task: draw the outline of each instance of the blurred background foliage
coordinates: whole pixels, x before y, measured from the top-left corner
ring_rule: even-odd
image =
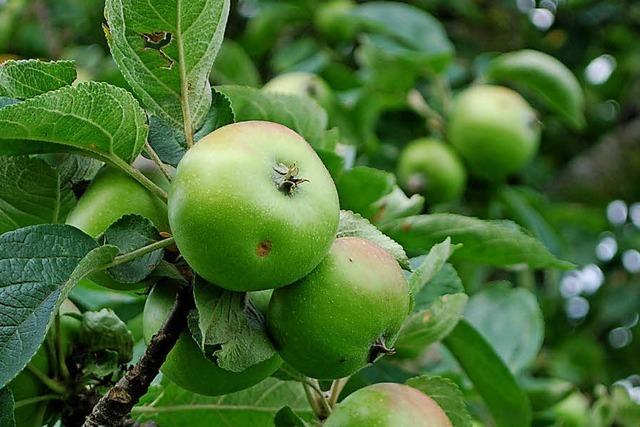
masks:
[[[394,172],[400,150],[411,140],[429,135],[445,137],[446,123],[439,123],[456,92],[483,77],[490,60],[500,53],[530,48],[552,55],[571,69],[585,91],[585,127],[570,127],[530,92],[520,91],[538,111],[543,127],[540,154],[522,173],[497,186],[472,179],[461,202],[432,206],[427,197],[425,212],[456,212],[483,218],[515,220],[542,240],[554,253],[580,266],[571,272],[496,271],[486,267],[458,263],[456,267],[466,289],[472,296],[466,316],[487,323],[517,324],[520,315],[526,324],[536,324],[537,311],[499,309],[499,294],[487,297],[485,283],[506,279],[535,294],[544,319],[544,344],[530,366],[529,375],[567,380],[583,392],[565,405],[582,408],[585,396],[595,402],[612,401],[616,396],[596,386],[621,381],[640,402],[640,330],[638,326],[640,297],[640,2],[633,0],[420,0],[405,1],[436,18],[426,26],[411,26],[393,16],[383,17],[381,33],[362,33],[357,17],[346,14],[354,5],[350,1],[280,0],[233,0],[226,39],[211,75],[212,84],[238,84],[259,87],[279,74],[305,71],[322,77],[312,94],[327,111],[346,166],[365,165]],[[77,60],[80,80],[100,80],[127,87],[111,59],[102,28],[102,0],[0,0],[0,60],[30,57]],[[512,339],[513,328],[490,327],[485,328],[495,346]],[[447,372],[446,356],[428,353],[423,362]],[[97,306],[90,293],[85,293],[86,306]],[[438,37],[438,25],[443,25],[449,40]],[[537,340],[535,328],[526,339]]]

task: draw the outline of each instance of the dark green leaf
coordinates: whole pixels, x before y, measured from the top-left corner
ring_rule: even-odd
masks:
[[[432,69],[438,72],[443,71],[452,59],[454,52],[452,44],[448,39],[443,26],[432,16],[426,12],[414,6],[398,2],[367,2],[351,9],[349,13],[362,29],[372,35],[371,42],[377,51],[389,58]]]
[[[1,309],[0,322],[0,386],[4,386],[27,364],[41,344],[54,314],[72,286],[81,279],[112,261],[117,252],[117,248],[110,246],[97,247],[97,243],[90,237],[74,227],[63,225],[35,225],[3,234],[0,238],[0,305]]]
[[[151,221],[149,219],[136,215],[126,215],[113,224],[105,231],[104,236],[105,243],[118,247],[121,254],[130,252],[153,243],[159,240],[158,232]],[[148,253],[132,261],[111,268],[106,271],[112,278],[121,283],[132,284],[140,282],[149,276],[162,260],[164,252],[162,249]]]
[[[507,367],[487,341],[465,320],[461,320],[455,328],[443,342],[454,356],[466,373],[476,389],[487,405],[493,417],[497,427],[519,427],[531,425],[531,411],[528,399]]]
[[[199,127],[210,108],[211,102],[211,92],[208,78],[217,53],[221,45],[229,11],[229,0],[172,0],[161,2],[144,2],[120,0],[107,0],[105,4],[105,15],[107,22],[105,29],[112,55],[123,75],[147,109],[177,129],[183,129],[185,120],[189,120],[194,131]]]
[[[68,183],[57,171],[42,160],[20,156],[14,157],[0,156],[0,234],[30,225],[63,222],[68,214],[75,204],[75,197]]]
[[[223,41],[222,45],[214,63],[211,75],[211,80],[217,84],[226,85],[238,85],[255,87],[259,87],[261,83],[259,72],[249,56],[244,50],[240,44],[232,40],[228,39]]]
[[[0,426],[5,427],[16,427],[16,423],[14,417],[14,399],[11,390],[7,387],[3,387],[5,388],[0,389]]]
[[[432,303],[429,308],[420,312],[414,313],[405,321],[400,332],[398,339],[395,344],[396,354],[401,358],[412,358],[418,356],[430,345],[445,338],[456,326],[463,316],[464,308],[468,299],[467,295],[458,292],[457,294],[441,296]]]
[[[510,82],[534,92],[547,104],[550,109],[557,113],[570,124],[577,128],[582,128],[585,124],[583,111],[585,101],[583,92],[577,79],[567,67],[555,58],[545,53],[533,50],[521,50],[503,54],[492,60],[487,71],[488,77],[493,80]]]
[[[250,302],[244,293],[230,292],[199,280],[194,286],[194,297],[197,310],[193,311],[189,321],[189,327],[196,341],[208,357],[215,359],[221,368],[235,372],[240,372],[275,355],[275,351],[266,333],[263,317]]]
[[[339,195],[341,207],[346,210],[351,210],[362,215],[372,220],[379,211],[379,207],[373,205],[375,203],[394,189],[395,181],[394,175],[385,171],[364,166],[358,166],[343,173],[337,183],[337,187]]]
[[[107,351],[113,352],[116,356],[117,363],[122,364],[130,361],[133,353],[133,338],[131,333],[124,322],[110,309],[105,308],[98,311],[90,311],[83,313],[78,338],[78,343],[85,352],[92,353],[97,353]]]
[[[367,220],[359,215],[349,211],[340,210],[340,219],[337,237],[360,237],[372,241],[393,256],[403,269],[410,269],[410,265],[407,256],[402,247],[380,231]]]
[[[285,406],[277,412],[274,421],[275,427],[304,427],[308,425],[305,421],[296,414],[289,406]]]
[[[24,99],[29,98],[70,85],[76,78],[76,71],[74,61],[65,61],[45,62],[35,59],[29,59],[27,60],[10,60],[5,62],[0,65],[0,96],[5,96],[15,98]]]
[[[326,112],[313,100],[309,97],[300,95],[290,95],[278,93],[272,93],[253,88],[238,86],[217,86],[215,90],[226,96],[230,102],[236,121],[263,120],[279,123],[292,129],[301,135],[315,148],[324,148],[324,136],[328,120]]]
[[[444,410],[452,424],[453,427],[472,427],[472,420],[465,403],[462,393],[459,388],[454,382],[447,378],[435,376],[420,376],[409,379],[406,384],[421,391],[434,400]]]
[[[560,253],[560,237],[547,222],[543,216],[531,205],[523,193],[517,189],[504,186],[498,193],[498,198],[505,206],[508,213],[509,217],[524,227],[531,231],[532,234],[544,243],[547,248],[554,254]]]
[[[410,217],[388,223],[381,227],[384,232],[403,246],[409,254],[417,254],[424,253],[434,245],[451,236],[452,243],[464,245],[454,253],[453,259],[473,261],[498,266],[511,266],[521,264],[527,264],[533,268],[557,268],[566,269],[573,268],[572,264],[558,259],[548,251],[546,247],[514,223],[507,221],[488,221],[475,218],[452,214],[435,214]]]
[[[537,355],[541,348],[544,336],[544,324],[543,315],[536,298],[530,291],[522,288],[513,289],[508,283],[499,283],[488,287],[473,295],[469,301],[465,310],[465,318],[489,341],[511,371],[517,373],[529,365]]]
[[[85,82],[74,87],[68,86],[0,109],[0,154],[46,153],[60,151],[80,150],[93,157],[114,162],[131,162],[141,153],[147,134],[146,115],[132,95],[123,89],[103,83],[93,82]]]

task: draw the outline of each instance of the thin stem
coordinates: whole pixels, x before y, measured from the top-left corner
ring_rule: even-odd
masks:
[[[109,159],[113,164],[121,169],[158,197],[167,204],[168,198],[166,191],[161,188],[154,183],[141,172],[123,160],[119,158],[115,157]]]
[[[102,271],[128,262],[129,262],[146,254],[154,251],[160,249],[170,246],[175,243],[175,239],[173,237],[169,237],[169,238],[158,241],[151,244],[121,255],[115,257],[112,262],[102,267]]]
[[[188,86],[185,55],[182,37],[181,19],[182,15],[180,10],[182,2],[178,1],[177,4],[177,13],[176,26],[177,30],[175,34],[179,60],[178,58],[181,86],[181,97],[180,95],[183,118],[183,123],[186,142],[188,149],[194,145],[192,123],[188,99]]]
[[[452,96],[450,87],[449,82],[446,78],[441,75],[437,75],[434,80],[436,89],[442,103],[442,107],[445,114],[449,114],[451,110],[452,106]]]
[[[307,382],[302,382],[303,387],[308,401],[313,411],[317,418],[322,419],[322,412],[318,404],[317,399],[314,394],[314,390],[312,388]]]
[[[27,368],[32,374],[46,386],[51,390],[56,393],[61,395],[65,393],[65,388],[62,384],[55,380],[50,378],[41,371],[33,364],[29,363],[27,366]]]
[[[407,103],[414,111],[426,119],[426,123],[429,130],[439,136],[443,136],[445,128],[445,120],[439,113],[428,104],[426,100],[418,90],[412,89],[407,96]]]
[[[36,397],[24,399],[15,402],[14,407],[16,409],[25,406],[45,401],[56,400],[64,400],[63,396],[56,394],[48,394],[46,395],[36,396]]]
[[[145,143],[145,150],[167,179],[168,181],[172,181],[172,177],[165,165],[160,158],[156,152],[147,140]]]
[[[302,383],[309,402],[317,417],[321,420],[327,419],[331,412],[331,408],[324,395],[317,380],[310,378],[306,378]]]
[[[55,317],[55,337],[56,355],[56,359],[61,377],[66,380],[71,376],[66,365],[65,357],[64,352],[62,346],[62,331],[60,317],[60,313],[58,312]]]
[[[332,409],[336,406],[340,395],[345,386],[348,381],[349,377],[345,377],[340,379],[334,380],[331,386],[330,392],[329,405]]]

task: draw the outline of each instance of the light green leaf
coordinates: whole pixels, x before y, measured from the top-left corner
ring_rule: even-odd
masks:
[[[411,290],[414,295],[418,294],[427,283],[433,279],[443,266],[447,260],[460,245],[451,245],[451,240],[448,236],[444,241],[433,246],[426,257],[422,262],[419,267],[415,269],[409,278],[409,285]]]
[[[428,309],[412,314],[404,323],[401,329],[400,334],[394,346],[398,357],[403,358],[410,358],[417,357],[430,345],[445,338],[456,326],[463,316],[464,308],[468,299],[467,295],[463,293],[459,293],[451,295],[445,295],[438,298],[430,305]]]
[[[107,0],[105,4],[105,14],[108,26],[105,30],[113,58],[127,81],[147,109],[178,129],[184,129],[185,121],[189,121],[191,130],[195,131],[201,124],[211,105],[211,92],[208,78],[216,55],[221,45],[229,11],[229,0],[171,0],[159,2],[124,0]]]
[[[63,225],[35,225],[6,233],[0,236],[0,305],[2,312],[0,319],[0,387],[6,385],[17,373],[21,371],[36,352],[43,340],[55,313],[72,286],[80,280],[110,262],[117,253],[117,248],[110,246],[99,247],[93,239],[74,227]]]
[[[472,420],[467,408],[462,392],[456,384],[448,378],[436,376],[425,376],[410,378],[406,384],[419,390],[434,400],[445,412],[451,422],[453,427],[472,427]]]
[[[76,78],[76,71],[74,61],[65,61],[45,62],[35,59],[29,59],[27,60],[10,60],[5,62],[0,65],[0,96],[5,96],[13,98],[24,99],[29,98],[70,85]]]
[[[79,150],[92,157],[118,163],[131,162],[141,153],[147,134],[146,115],[132,95],[123,89],[103,83],[87,82],[74,87],[68,86],[0,109],[0,154],[21,154]]]
[[[493,346],[502,359],[512,372],[517,373],[531,364],[541,348],[544,336],[544,324],[543,315],[536,298],[530,291],[522,288],[513,289],[508,283],[499,283],[488,287],[473,295],[467,305],[465,312],[465,317]]]
[[[410,266],[408,258],[402,247],[380,231],[367,220],[359,215],[349,211],[341,210],[337,237],[360,237],[371,241],[385,250],[394,257],[403,269],[409,270]]]
[[[55,169],[42,160],[33,158],[0,156],[0,234],[30,225],[49,223],[59,223],[64,222],[66,216],[75,204],[75,197],[70,187]]]
[[[545,53],[533,50],[521,50],[503,54],[492,60],[486,73],[491,80],[511,82],[521,87],[532,90],[536,94],[545,102],[550,109],[560,115],[563,119],[576,128],[581,128],[585,126],[584,112],[584,94],[577,79],[567,67],[555,58]]]
[[[292,129],[301,135],[315,148],[323,148],[324,136],[328,121],[327,114],[316,102],[307,96],[272,93],[253,88],[241,86],[216,86],[215,90],[225,95],[229,100],[237,122],[253,120],[264,120],[279,123]]]
[[[336,183],[339,195],[341,207],[346,210],[351,210],[373,220],[379,213],[379,206],[374,204],[383,197],[389,194],[394,189],[395,183],[395,176],[389,172],[365,166],[358,166],[344,172]]]
[[[463,318],[443,342],[457,360],[490,410],[497,427],[519,427],[531,425],[531,412],[530,403],[526,395],[520,387],[506,365],[502,361],[488,342],[467,322]]]
[[[269,427],[274,426],[275,416],[282,407],[288,406],[300,416],[309,420],[313,417],[311,409],[307,401],[301,384],[297,382],[283,381],[270,378],[246,390],[218,397],[207,397],[186,391],[164,380],[161,385],[152,387],[132,413],[137,422],[153,421],[164,427],[209,427],[252,426]]]
[[[231,292],[202,281],[197,281],[194,285],[194,297],[197,310],[193,311],[189,319],[189,327],[193,336],[207,357],[216,360],[219,366],[224,369],[235,372],[239,372],[275,356],[275,351],[266,333],[263,317],[250,302],[244,293]]]
[[[381,198],[370,206],[376,211],[371,217],[371,221],[376,224],[383,224],[392,220],[419,214],[423,209],[425,201],[424,197],[416,193],[409,198],[398,186],[394,186],[393,190],[388,194]]]
[[[489,221],[453,214],[433,214],[408,217],[381,226],[382,231],[401,244],[410,255],[423,253],[449,236],[454,244],[460,243],[464,245],[453,254],[454,259],[467,260],[497,266],[512,266],[520,264],[527,264],[532,268],[550,268],[571,269],[573,264],[556,258],[544,245],[516,224],[509,221]]]
[[[460,293],[464,293],[465,289],[460,278],[455,269],[451,264],[445,263],[432,279],[415,295],[415,304],[414,311],[419,311],[429,307],[435,301],[443,295]],[[411,260],[412,267],[414,264],[415,258]],[[418,259],[423,259],[426,257],[421,257]]]

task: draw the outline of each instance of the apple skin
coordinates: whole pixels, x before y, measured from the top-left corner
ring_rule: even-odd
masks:
[[[525,100],[517,92],[504,87],[487,85],[471,86],[458,95],[450,119],[448,133],[450,141],[465,161],[474,175],[492,181],[498,181],[522,169],[535,155],[538,149],[540,137],[540,126],[535,112]]]
[[[292,72],[285,73],[275,77],[263,86],[264,91],[276,93],[289,94],[307,96],[315,100],[324,108],[328,111],[331,111],[334,103],[334,99],[332,91],[328,84],[320,77],[314,74],[306,72]]]
[[[345,398],[335,409],[323,425],[325,427],[452,427],[452,423],[444,412],[435,401],[418,390],[406,385],[391,383],[378,383],[358,390]]]
[[[410,297],[408,285],[396,260],[380,247],[367,240],[354,237],[344,237],[336,240],[327,256],[313,272],[294,284],[274,291],[267,312],[267,324],[276,348],[286,363],[307,376],[320,379],[334,379],[346,377],[372,362],[381,353],[376,350],[376,343],[383,343],[388,347],[392,346],[399,330],[409,311]]]
[[[226,289],[241,292],[276,288],[290,284],[312,271],[324,257],[335,238],[339,219],[339,207],[337,191],[329,173],[313,149],[300,135],[280,124],[261,121],[248,121],[225,126],[206,136],[187,152],[179,164],[169,195],[169,220],[176,245],[187,262],[197,273],[209,282]],[[283,183],[282,168],[296,170],[295,179],[305,180],[287,188]]]
[[[449,146],[441,141],[428,138],[423,138],[412,142],[404,148],[399,158],[397,174],[400,186],[411,194],[422,193],[430,203],[439,203],[452,201],[460,198],[465,189],[466,183],[466,171],[456,152]]]

